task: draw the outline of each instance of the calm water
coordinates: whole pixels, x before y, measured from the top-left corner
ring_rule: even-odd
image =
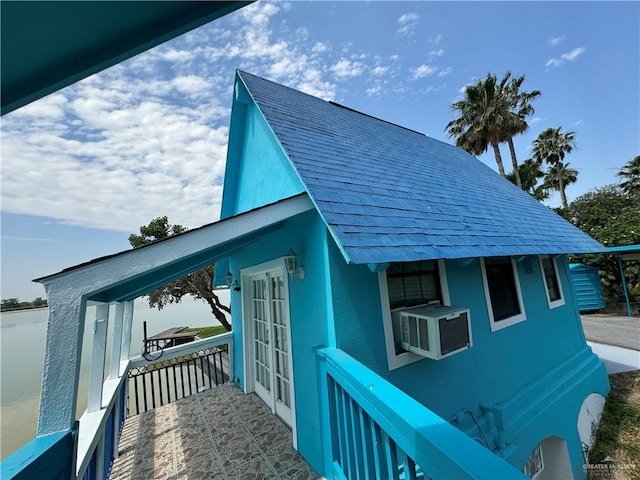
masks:
[[[30,440],[35,436],[39,403],[48,313],[46,309],[4,313],[0,317],[0,436],[1,458],[5,458]],[[145,299],[139,299],[135,301],[131,349],[132,356],[140,353],[143,339],[143,321],[147,321],[148,336],[175,326],[186,326],[193,327],[218,324],[205,303],[187,298],[177,305],[169,305],[161,311],[149,309]],[[88,375],[90,366],[91,338],[96,309],[89,307],[87,313],[81,365],[77,419],[86,408]],[[221,291],[221,300],[225,303],[228,299],[227,292]],[[113,306],[110,311],[113,316]]]

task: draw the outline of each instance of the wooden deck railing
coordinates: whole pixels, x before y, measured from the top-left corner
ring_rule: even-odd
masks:
[[[360,363],[339,349],[323,348],[317,350],[319,366],[324,415],[329,421],[325,422],[324,451],[325,475],[330,478],[351,480],[441,478],[469,479],[492,478],[527,479],[525,475]]]

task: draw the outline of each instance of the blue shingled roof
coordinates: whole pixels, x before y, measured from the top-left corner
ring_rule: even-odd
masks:
[[[446,258],[484,257],[488,256],[591,252],[604,250],[601,245],[462,149],[404,128],[243,72],[237,72],[239,78],[264,116],[301,179],[308,193],[348,261],[359,264]]]

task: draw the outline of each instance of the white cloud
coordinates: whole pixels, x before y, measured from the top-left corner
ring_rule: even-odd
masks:
[[[340,60],[330,67],[330,69],[335,75],[339,79],[344,79],[360,75],[363,70],[363,66],[361,63],[353,61],[353,62],[348,60],[342,57]]]
[[[168,48],[160,52],[160,57],[169,62],[187,62],[191,60],[195,57],[195,52],[186,50],[178,50],[174,48]]]
[[[371,73],[375,76],[382,76],[386,74],[389,70],[389,66],[384,66],[378,65],[371,69]]]
[[[414,79],[419,79],[428,76],[432,75],[438,71],[437,67],[431,66],[426,64],[422,64],[414,70]]]
[[[430,55],[440,57],[444,55],[445,51],[444,49],[440,48],[441,49],[433,50],[430,53]]]
[[[438,72],[438,76],[441,77],[445,76],[451,73],[452,72],[452,68],[450,67],[445,67]]]
[[[416,13],[412,12],[408,12],[401,15],[398,19],[399,28],[398,29],[398,33],[402,35],[412,35],[419,19],[419,17]]]
[[[563,34],[562,36],[554,37],[550,38],[548,42],[552,47],[554,47],[558,45],[562,42],[563,42],[565,38]]]
[[[330,44],[307,39],[304,32],[280,32],[271,25],[279,25],[278,14],[286,5],[259,2],[102,72],[3,117],[2,146],[2,208],[4,212],[45,216],[68,224],[132,232],[155,216],[168,215],[172,222],[193,227],[218,219],[226,157],[229,117],[235,67],[275,80],[323,98],[333,98],[336,87],[330,80],[333,75],[351,76],[363,71],[364,65],[349,56],[342,62],[330,61]]]
[[[325,43],[321,42],[317,42],[313,45],[312,50],[312,52],[318,53],[322,53],[328,50],[328,45]]]
[[[172,81],[173,85],[179,92],[187,94],[196,94],[201,93],[211,88],[211,85],[209,81],[202,77],[191,75],[187,76],[181,76],[177,77]]]
[[[578,47],[566,53],[561,56],[562,59],[572,61],[579,57],[581,55],[586,51],[586,48],[582,47]]]
[[[568,61],[574,61],[586,51],[586,47],[577,47],[570,51],[563,54],[559,57],[554,57],[548,60],[545,65],[547,67],[547,71],[553,68],[559,67]]]
[[[368,88],[366,91],[367,96],[374,96],[380,94],[380,93],[382,90],[382,86],[378,85],[376,85],[376,86]]]

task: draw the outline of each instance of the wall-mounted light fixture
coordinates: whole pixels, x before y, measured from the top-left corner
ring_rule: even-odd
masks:
[[[289,251],[284,257],[285,267],[290,277],[297,276],[302,280],[305,275],[305,271],[304,266],[298,266],[298,258],[293,250],[289,250]]]
[[[235,291],[240,291],[240,287],[238,284],[237,280],[234,280],[234,276],[231,272],[227,272],[225,275],[225,279],[227,284],[230,289],[232,288]]]

